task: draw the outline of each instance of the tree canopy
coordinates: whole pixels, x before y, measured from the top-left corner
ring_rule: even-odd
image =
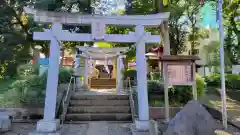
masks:
[[[36,2],[29,0],[7,0],[9,1],[1,0],[0,4],[0,66],[1,64],[0,75],[3,72],[7,73],[7,70],[12,70],[9,66],[14,65],[13,67],[32,59],[32,50],[37,46],[41,46],[41,52],[43,52],[47,57],[49,53],[49,42],[45,41],[35,41],[31,38],[34,31],[42,31],[44,27],[49,29],[50,25],[36,24],[30,16],[26,15],[23,11],[23,6],[32,6],[37,9],[61,12],[76,12],[80,14],[92,14],[96,13],[105,14],[109,13],[114,14],[141,15],[139,14],[154,14],[160,12],[170,12],[170,17],[168,22],[169,28],[169,35],[171,47],[171,54],[179,54],[187,50],[186,42],[190,42],[191,46],[191,54],[195,54],[194,52],[199,44],[199,39],[206,37],[206,33],[202,32],[202,28],[199,24],[202,20],[201,12],[200,11],[204,3],[202,3],[198,0],[171,0],[167,4],[165,0],[127,0],[125,7],[125,10],[115,10],[117,6],[116,2],[110,2],[106,0],[36,0]],[[240,15],[240,0],[224,0],[223,13],[225,36],[225,49],[230,62],[234,64],[239,63],[238,59],[240,58],[240,20],[236,20],[235,17]],[[81,26],[63,25],[64,29],[73,32],[80,33],[84,32],[89,33],[91,29],[89,26]],[[128,33],[130,31],[134,31],[134,28],[125,28],[110,26],[107,29],[107,33],[124,34]],[[112,46],[127,46],[131,48],[127,54],[129,59],[135,58],[135,48],[134,44],[120,44],[113,43]],[[62,50],[71,50],[77,45],[84,45],[84,43],[74,42],[63,42]],[[205,0],[205,3],[209,3],[212,8],[216,10],[216,0]],[[149,28],[145,29],[155,34],[161,34],[160,29],[158,28]],[[162,47],[163,43],[153,45]]]

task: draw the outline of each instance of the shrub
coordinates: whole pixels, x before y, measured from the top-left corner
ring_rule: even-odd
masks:
[[[164,84],[161,82],[157,80],[148,80],[147,84],[148,92],[151,93],[157,93],[161,94],[164,93]]]
[[[45,89],[46,79],[41,76],[30,76],[22,80],[17,80],[11,84],[10,89],[4,93],[2,98],[1,101],[3,106],[10,107],[15,107],[24,105],[35,104],[43,104],[44,99]]]
[[[160,73],[161,72],[152,72],[150,73],[151,79],[156,80],[160,80],[160,76],[161,78]]]
[[[225,76],[225,80],[226,88],[229,90],[240,90],[240,75],[234,74],[226,74]],[[205,77],[205,81],[206,81],[208,87],[213,87],[217,88],[221,87],[221,79],[220,74],[215,74]]]
[[[43,105],[44,101],[46,85],[47,81],[47,72],[45,72],[42,76],[38,76],[34,75],[27,76],[20,80],[17,80],[11,84],[9,90],[5,92],[1,98],[0,103],[2,105],[6,107],[18,107],[24,105]],[[64,68],[60,68],[59,75],[59,83],[68,83],[72,74],[72,70],[70,69]]]
[[[240,75],[232,74],[227,74],[226,77],[226,88],[230,90],[240,90]]]
[[[73,74],[73,70],[71,68],[67,68],[63,67],[59,69],[59,76],[58,81],[59,79],[58,83],[60,84],[65,83],[69,83],[70,79]],[[47,71],[41,76],[46,79],[47,79],[48,72]]]
[[[205,79],[204,79],[207,85],[207,87],[219,87],[221,82],[220,75],[221,74],[215,74],[205,77]]]
[[[171,102],[175,102],[184,104],[186,103],[193,98],[192,91],[192,86],[172,86],[174,87],[169,87],[169,99]],[[148,88],[149,96],[152,92],[152,94],[164,94],[164,86],[163,82],[154,80],[155,81],[148,81]],[[199,75],[197,73],[196,78],[197,87],[198,97],[202,97],[204,94],[205,86],[205,82],[203,78]]]
[[[18,77],[22,78],[26,77],[30,75],[38,75],[38,67],[34,66],[36,65],[29,64],[26,64],[18,66],[17,71],[17,73]]]
[[[69,68],[60,68],[59,73],[59,84],[64,83],[69,83],[70,79],[73,74],[73,70]]]
[[[129,70],[125,70],[124,73],[124,79],[127,79],[125,78],[130,77],[131,80],[135,80],[137,76],[137,73],[135,69],[127,69]]]

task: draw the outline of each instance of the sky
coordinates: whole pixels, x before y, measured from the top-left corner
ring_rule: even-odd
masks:
[[[217,27],[216,18],[216,10],[213,10],[211,6],[208,4],[207,4],[202,8],[201,12],[203,17],[202,24],[202,26],[205,27],[215,28]]]

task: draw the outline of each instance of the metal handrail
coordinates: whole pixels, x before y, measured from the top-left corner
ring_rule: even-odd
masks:
[[[65,108],[69,98],[71,97],[69,97],[70,95],[70,90],[72,82],[73,80],[73,84],[72,91],[75,90],[76,82],[76,80],[74,76],[71,76],[70,81],[68,85],[67,92],[63,101],[62,102],[62,106],[63,110],[62,108],[62,114],[61,119],[62,117],[61,122],[61,124],[63,124],[65,119],[66,112],[66,108]]]
[[[126,77],[128,78],[126,79],[128,83],[129,87],[129,96],[131,109],[132,115],[132,119],[134,122],[136,114],[135,106],[135,102],[133,98],[133,93],[131,84],[131,80],[130,77]]]

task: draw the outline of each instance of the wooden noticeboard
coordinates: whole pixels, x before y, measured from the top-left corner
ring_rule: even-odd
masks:
[[[196,56],[172,55],[165,55],[159,58],[159,59],[163,65],[163,71],[164,89],[165,109],[165,113],[166,121],[170,120],[169,119],[169,105],[168,92],[168,88],[169,86],[180,85],[191,85],[193,90],[193,97],[196,101],[197,100],[197,96],[196,77],[196,66],[195,62],[196,60],[200,60],[200,58]]]
[[[168,81],[167,81],[169,86],[178,85],[191,85],[193,81],[192,70],[191,65],[181,65],[169,64],[167,65],[168,77]]]

